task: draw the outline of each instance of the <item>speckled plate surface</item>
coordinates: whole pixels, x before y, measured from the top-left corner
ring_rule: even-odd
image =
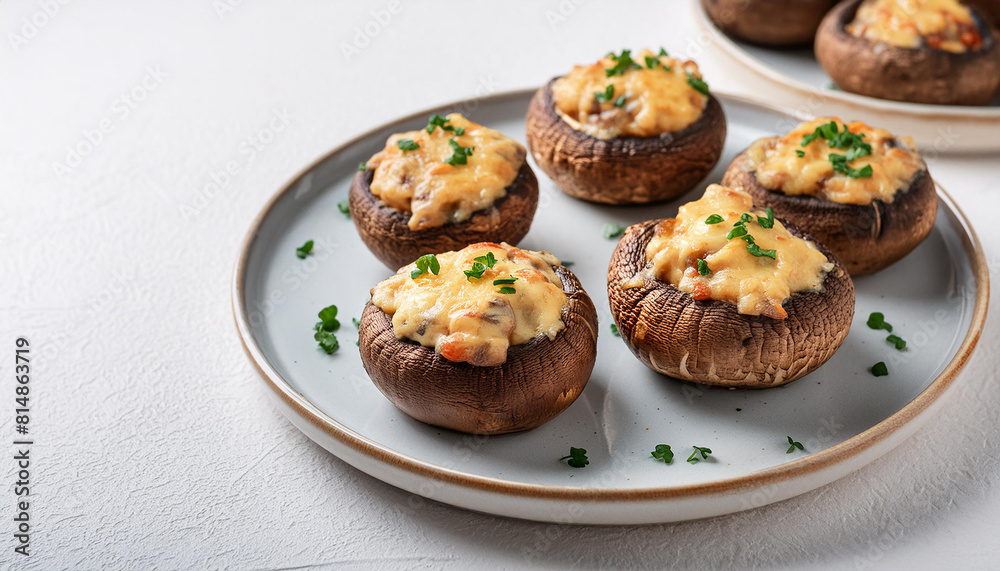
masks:
[[[699,0],[688,0],[694,4],[693,11],[700,26],[709,36],[712,42],[730,57],[734,65],[749,71],[772,84],[775,90],[796,93],[801,99],[800,106],[818,115],[835,115],[847,120],[858,119],[872,123],[899,134],[912,136],[924,151],[929,153],[994,152],[1000,150],[1000,137],[995,136],[1000,129],[1000,95],[988,106],[960,106],[917,104],[879,99],[841,91],[834,86],[833,81],[817,61],[811,48],[784,50],[759,46],[728,36],[716,27],[708,17]],[[760,97],[767,97],[771,93],[761,93]]]
[[[823,485],[877,459],[928,420],[945,391],[963,379],[955,377],[977,341],[986,314],[988,279],[978,241],[964,216],[942,190],[936,226],[928,239],[906,258],[881,273],[856,280],[857,302],[853,327],[841,350],[821,369],[785,387],[761,391],[727,390],[684,384],[648,371],[611,332],[605,272],[615,241],[601,236],[605,222],[629,223],[676,214],[677,206],[700,195],[698,188],[675,202],[639,207],[606,207],[574,200],[562,194],[537,167],[541,198],[533,226],[521,247],[548,250],[576,264],[572,268],[596,303],[601,321],[597,364],[585,392],[566,412],[544,426],[525,433],[479,438],[423,425],[395,409],[368,379],[357,351],[351,317],[359,317],[371,286],[392,273],[366,250],[349,219],[338,211],[358,165],[381,147],[390,133],[422,127],[431,113],[457,111],[524,142],[524,115],[532,93],[524,91],[457,103],[405,118],[350,141],[305,169],[280,190],[254,222],[239,253],[232,287],[236,327],[249,355],[282,409],[295,426],[343,460],[382,480],[428,498],[479,511],[535,520],[582,523],[641,523],[684,520],[728,513],[785,499]],[[756,138],[787,130],[796,120],[768,107],[719,93],[730,125],[724,156],[708,181],[718,181],[727,163]],[[322,352],[311,337],[318,310],[333,303],[340,307],[340,350],[331,356]],[[871,311],[880,311],[910,345],[899,353],[864,324]],[[573,446],[588,449],[590,466],[576,470],[557,460]],[[677,455],[670,466],[653,459],[649,452],[659,443],[670,444]],[[691,465],[685,461],[695,445],[712,448],[712,459]],[[316,240],[315,254],[301,261],[294,250],[308,239]],[[888,363],[889,376],[874,378],[867,369],[878,360]],[[806,450],[786,454],[788,435],[803,443]]]

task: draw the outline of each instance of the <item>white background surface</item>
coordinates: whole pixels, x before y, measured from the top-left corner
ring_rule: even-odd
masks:
[[[632,528],[561,527],[496,518],[433,503],[405,510],[413,497],[354,470],[315,445],[280,416],[242,351],[232,323],[229,290],[233,260],[249,222],[278,187],[312,159],[373,125],[448,100],[539,84],[570,66],[622,47],[660,46],[698,59],[712,88],[761,96],[762,87],[699,39],[686,1],[405,2],[383,27],[370,23],[390,2],[234,2],[203,2],[69,2],[45,21],[42,1],[0,3],[0,130],[0,341],[12,355],[15,336],[30,337],[34,349],[33,410],[32,568],[78,568],[391,568],[548,567],[682,567],[927,568],[1000,566],[1000,400],[997,313],[990,316],[980,347],[961,376],[957,390],[934,422],[882,460],[830,486],[777,505],[706,521]],[[996,227],[998,156],[931,158],[931,172],[962,204],[982,236],[993,269],[1000,240]],[[12,552],[13,461],[3,461],[1,561],[8,568],[26,567]],[[13,381],[7,368],[0,389],[4,435],[12,435]],[[67,163],[67,151],[103,125],[107,132],[78,165]],[[366,26],[377,31],[359,53],[346,57],[342,49]],[[283,129],[251,155],[253,137],[270,124]],[[210,186],[231,160],[241,171],[218,190]],[[28,39],[23,17],[44,23]]]

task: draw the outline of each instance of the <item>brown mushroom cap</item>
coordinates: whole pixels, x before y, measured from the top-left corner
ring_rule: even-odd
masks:
[[[555,78],[539,90],[532,99],[526,117],[528,146],[537,164],[566,194],[584,200],[612,204],[631,204],[668,200],[686,192],[707,176],[720,158],[726,134],[725,115],[719,102],[711,95],[701,116],[695,123],[680,131],[649,137],[621,137],[603,140],[571,127],[556,111],[551,88]]]
[[[983,37],[983,45],[979,50],[963,53],[955,53],[929,48],[912,49],[871,42],[867,39],[855,37],[846,32],[845,26],[852,21],[862,0],[846,0],[829,12],[821,24],[816,37],[815,51],[817,59],[839,88],[845,91],[883,99],[918,103],[964,105],[984,105],[990,102],[1000,87],[1000,41],[975,8],[971,8],[973,17]]]
[[[660,220],[651,220],[628,228],[614,252],[608,269],[608,288],[611,310],[622,338],[633,353],[651,369],[671,377],[703,384],[729,387],[768,388],[791,382],[818,368],[834,354],[847,336],[854,313],[854,287],[850,276],[832,253],[820,243],[815,244],[836,266],[826,276],[822,291],[793,294],[783,305],[788,317],[781,319],[739,314],[735,304],[717,300],[697,301],[689,294],[664,281],[649,278],[642,286],[625,289],[624,284],[647,265],[645,251]],[[786,224],[792,234],[811,241],[808,235]]]
[[[733,161],[725,173],[722,184],[747,191],[753,198],[755,205],[762,207],[771,206],[776,214],[806,232],[834,252],[852,276],[860,276],[878,271],[901,259],[922,242],[932,230],[936,216],[937,196],[934,183],[925,166],[914,175],[907,189],[897,193],[891,203],[875,200],[869,205],[843,204],[807,195],[789,195],[763,187],[759,182],[751,164],[748,153],[744,152]]]
[[[443,358],[430,347],[425,347],[408,339],[396,339],[390,316],[369,301],[360,320],[360,352],[364,366],[377,387],[395,406],[413,418],[432,425],[475,434],[500,434],[534,428],[552,419],[572,404],[587,384],[595,362],[598,327],[596,309],[574,274],[563,266],[552,266],[562,282],[569,301],[563,308],[562,317],[565,327],[551,340],[544,336],[537,337],[526,343],[509,347],[505,364],[493,367],[480,367]]]
[[[700,0],[710,19],[724,32],[735,37],[752,43],[774,47],[795,47],[812,45],[818,28],[825,14],[836,4],[836,0]]]
[[[488,208],[476,212],[469,218],[463,221],[420,230],[413,230],[408,225],[410,214],[382,205],[369,189],[374,175],[373,169],[358,172],[353,179],[349,195],[351,215],[359,234],[371,252],[388,267],[395,269],[412,262],[423,254],[459,250],[472,243],[487,241],[492,242],[506,242],[514,246],[528,233],[537,206],[539,193],[537,180],[526,160],[513,182],[506,189],[507,193]]]

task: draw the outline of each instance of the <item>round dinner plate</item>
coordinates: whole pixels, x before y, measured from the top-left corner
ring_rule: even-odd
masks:
[[[778,49],[755,45],[729,36],[716,27],[705,11],[700,0],[689,0],[700,26],[715,44],[732,59],[734,64],[753,73],[775,87],[774,96],[781,98],[790,90],[802,100],[799,105],[812,110],[814,114],[839,116],[847,120],[859,119],[900,134],[912,136],[925,153],[991,152],[1000,150],[1000,95],[988,106],[958,106],[921,104],[884,100],[841,91],[834,86],[833,81],[817,61],[811,48],[795,49]]]
[[[355,344],[357,332],[350,319],[360,316],[372,285],[394,273],[371,256],[338,204],[345,200],[358,164],[380,149],[391,133],[421,128],[431,114],[456,111],[523,142],[530,91],[520,91],[439,107],[384,125],[337,148],[299,173],[272,198],[251,226],[237,258],[232,291],[236,326],[247,352],[285,415],[309,437],[356,468],[419,496],[483,512],[550,522],[609,524],[632,524],[686,520],[729,513],[785,499],[829,483],[879,458],[929,419],[977,342],[985,318],[988,295],[987,270],[979,242],[965,217],[943,190],[933,233],[915,251],[885,271],[856,280],[856,316],[844,345],[825,366],[792,384],[768,390],[729,390],[686,384],[649,371],[612,332],[606,289],[606,268],[617,239],[603,238],[604,223],[630,224],[653,218],[674,216],[679,205],[699,197],[704,184],[674,202],[632,207],[602,206],[575,200],[561,193],[539,169],[540,203],[532,228],[521,247],[547,250],[568,261],[597,306],[600,322],[597,365],[582,396],[555,420],[528,432],[490,437],[465,435],[419,423],[394,408],[368,379]],[[756,138],[787,130],[798,120],[766,106],[719,93],[730,126],[722,160],[706,182],[719,181],[726,165]],[[317,347],[312,334],[319,310],[334,303],[339,307],[339,350],[329,356]],[[864,322],[877,310],[909,344],[898,352]],[[573,447],[586,448],[591,464],[579,470],[559,461]],[[669,466],[650,456],[656,444],[669,444],[676,455]],[[711,448],[711,458],[694,464],[686,461],[694,446]],[[868,368],[879,360],[888,364],[889,376],[873,377]],[[302,261],[295,249],[311,238],[314,253]],[[786,454],[789,435],[805,447]],[[413,495],[411,505],[425,501]]]

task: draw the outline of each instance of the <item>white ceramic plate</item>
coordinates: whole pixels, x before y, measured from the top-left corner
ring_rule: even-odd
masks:
[[[1000,150],[1000,97],[987,107],[918,104],[885,100],[844,92],[835,88],[831,79],[817,61],[811,48],[784,50],[758,46],[727,36],[711,22],[699,0],[691,0],[698,24],[709,36],[713,43],[733,59],[735,64],[751,72],[780,89],[797,93],[802,99],[801,105],[818,115],[835,115],[847,120],[859,119],[902,135],[912,136],[925,153],[988,152]]]
[[[336,204],[346,199],[357,165],[383,146],[388,134],[422,127],[431,113],[457,110],[522,142],[530,92],[516,92],[430,110],[377,129],[350,142],[315,162],[281,189],[255,221],[238,256],[233,285],[234,313],[243,344],[283,411],[299,429],[342,459],[375,477],[428,498],[479,511],[536,520],[584,523],[639,523],[684,520],[732,512],[784,499],[830,482],[881,456],[923,423],[975,345],[985,317],[988,291],[985,264],[976,238],[964,217],[944,192],[933,233],[914,252],[885,272],[857,280],[857,310],[852,330],[840,351],[821,369],[785,387],[761,391],[725,390],[684,384],[649,371],[611,334],[605,272],[615,241],[601,237],[605,222],[632,223],[676,214],[677,205],[697,197],[697,190],[672,203],[635,207],[605,207],[563,196],[538,168],[541,198],[532,229],[520,246],[548,250],[576,263],[573,268],[597,306],[601,321],[597,365],[583,395],[563,414],[540,428],[520,434],[478,438],[417,423],[393,407],[368,379],[354,343],[357,335],[350,318],[360,316],[371,286],[392,273],[370,254]],[[730,127],[724,157],[710,178],[717,181],[728,162],[754,139],[786,129],[792,120],[773,109],[716,93],[724,105]],[[328,357],[311,338],[318,311],[331,303],[340,307],[340,350]],[[864,323],[871,311],[881,311],[910,346],[898,353]],[[591,464],[576,470],[557,460],[573,446],[587,449]],[[649,453],[659,443],[671,444],[677,455],[670,466],[654,460]],[[694,445],[712,448],[712,460],[694,464],[685,462]],[[309,238],[316,241],[314,255],[299,261],[294,250]],[[888,363],[890,376],[875,378],[866,369],[879,360]],[[805,452],[786,453],[788,435],[805,444]]]

